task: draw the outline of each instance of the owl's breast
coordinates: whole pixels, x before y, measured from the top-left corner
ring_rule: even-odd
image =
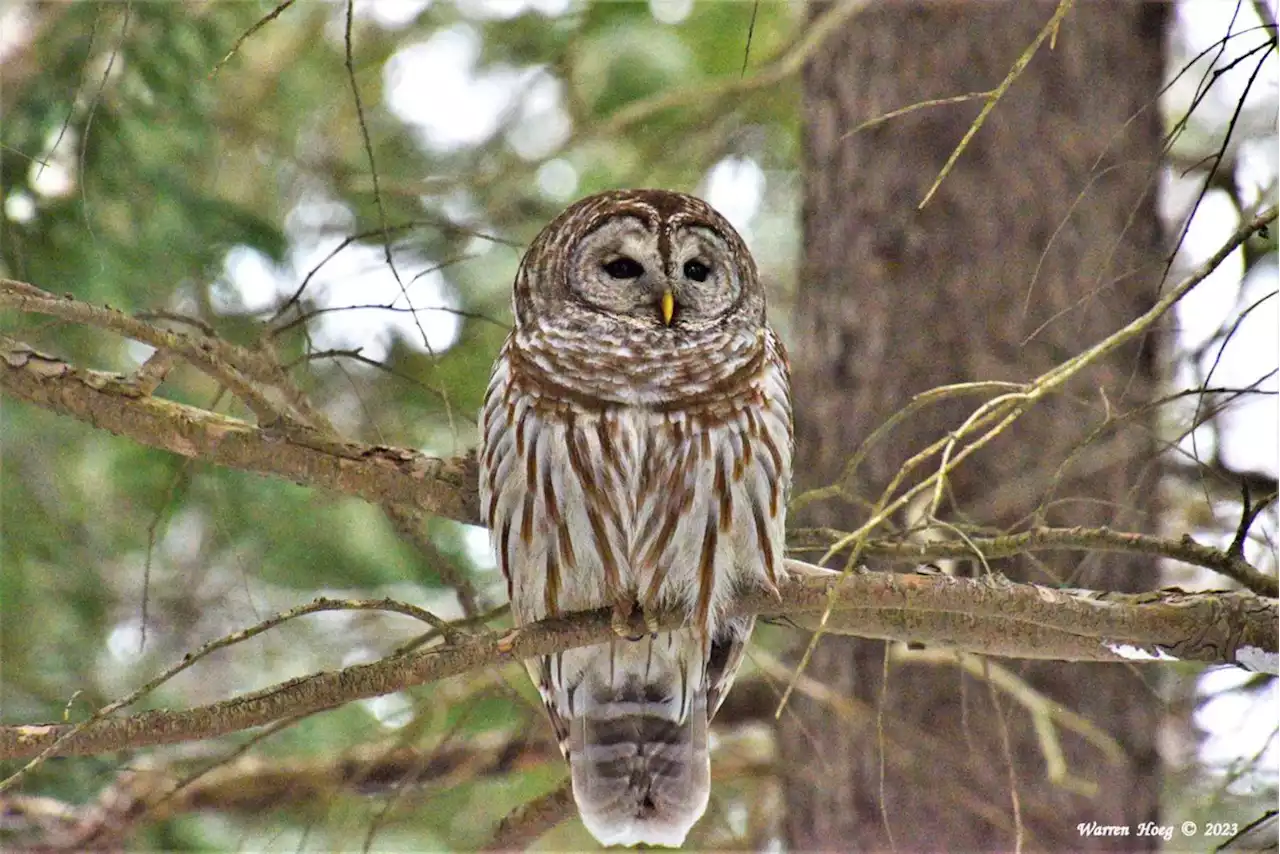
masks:
[[[574,417],[566,435],[567,459],[572,472],[584,467],[579,461],[597,460],[593,486],[584,491],[583,513],[588,531],[604,531],[608,550],[618,556],[617,575],[604,574],[625,596],[636,599],[647,609],[686,609],[697,625],[712,622],[734,587],[775,586],[780,572],[782,529],[790,467],[789,414],[782,402],[772,403],[762,385],[686,408],[612,407]],[[593,507],[603,507],[602,518],[603,525],[592,521]]]
[[[582,398],[530,379],[514,362],[503,362],[495,372],[482,416],[481,497],[500,564],[507,577],[516,614],[522,623],[560,612],[611,605],[625,596],[649,608],[685,608],[705,626],[734,587],[775,584],[780,568],[784,500],[790,468],[790,415],[784,375],[767,366],[743,383],[686,396],[680,404],[664,402],[629,405]]]

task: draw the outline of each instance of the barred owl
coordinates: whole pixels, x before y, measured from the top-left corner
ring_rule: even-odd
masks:
[[[571,770],[573,793],[585,826],[603,844],[679,846],[706,809],[710,786],[707,726],[734,679],[755,620],[724,616],[725,607],[742,591],[776,588],[783,573],[784,517],[791,476],[792,432],[788,367],[783,346],[766,323],[764,291],[748,248],[730,224],[703,200],[659,189],[605,192],[574,203],[540,233],[523,258],[514,285],[515,325],[495,365],[481,414],[480,497],[517,625],[576,610],[613,607],[619,636],[609,642],[527,661]],[[673,612],[686,615],[681,629],[627,638],[624,628],[637,606],[647,615]]]

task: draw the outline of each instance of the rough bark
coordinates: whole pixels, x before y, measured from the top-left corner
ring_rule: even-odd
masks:
[[[861,441],[916,394],[943,384],[984,380],[1025,381],[1105,337],[1155,301],[1163,270],[1162,242],[1153,197],[1161,129],[1154,101],[1163,73],[1165,6],[1145,3],[1079,3],[1006,94],[925,209],[916,207],[980,108],[981,101],[923,109],[849,136],[847,132],[868,119],[919,101],[994,89],[1053,14],[1055,3],[873,4],[826,42],[804,70],[804,258],[794,324],[793,361],[801,490],[833,482]],[[1080,835],[1078,822],[1132,826],[1158,818],[1157,705],[1151,684],[1125,666],[1019,663],[1012,669],[1031,685],[1113,734],[1124,748],[1125,760],[1112,764],[1079,737],[1061,734],[1068,773],[1093,785],[1092,795],[1051,782],[1030,715],[1006,697],[997,711],[983,681],[946,667],[894,666],[883,702],[884,717],[948,744],[968,746],[962,757],[936,761],[922,745],[913,762],[888,761],[882,788],[876,729],[842,734],[830,709],[808,697],[794,696],[781,724],[782,754],[788,758],[787,835],[793,850],[886,850],[886,816],[897,850],[1013,850],[1016,833],[1010,788],[1016,787],[1026,847],[1050,850],[1153,847],[1148,836],[1117,840]],[[1156,530],[1155,445],[1143,405],[1155,396],[1159,351],[1154,336],[1124,349],[1028,414],[950,478],[941,518],[1006,528],[1040,510],[1048,523]],[[869,455],[848,488],[873,502],[909,456],[961,425],[975,404],[953,397],[912,415]],[[993,568],[1014,577],[1124,591],[1158,587],[1156,561],[1136,555],[1104,564],[1081,552],[1035,560],[992,561]],[[883,645],[830,637],[820,643],[806,674],[874,705],[880,701]],[[806,509],[796,523],[851,529],[867,518],[865,506],[827,501]],[[943,795],[940,776],[982,794],[981,808]],[[1000,720],[1007,726],[1015,784],[1010,779]]]

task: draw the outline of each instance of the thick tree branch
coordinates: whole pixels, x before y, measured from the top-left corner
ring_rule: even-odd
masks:
[[[1275,667],[1280,603],[1242,592],[1185,594],[1179,591],[1118,594],[1053,589],[1036,585],[919,574],[857,573],[844,576],[789,560],[794,577],[783,586],[781,601],[763,592],[741,598],[733,612],[776,616],[806,627],[815,627],[831,601],[835,605],[825,630],[871,638],[918,641],[988,654],[1076,661],[1166,660],[1173,659]],[[365,698],[390,693],[474,670],[607,640],[612,636],[610,612],[603,609],[544,621],[517,630],[469,636],[419,652],[303,677],[215,704],[182,711],[153,711],[98,721],[59,743],[50,755],[82,755],[213,737]],[[73,724],[0,727],[0,760],[37,756],[71,733]],[[675,628],[680,620],[666,618],[659,624]]]
[[[364,498],[375,503],[408,505],[432,514],[465,521],[478,519],[475,463],[469,456],[442,460],[408,450],[332,440],[306,430],[279,431],[146,394],[136,381],[118,374],[78,368],[0,334],[0,392],[131,439],[143,445],[226,466]]]

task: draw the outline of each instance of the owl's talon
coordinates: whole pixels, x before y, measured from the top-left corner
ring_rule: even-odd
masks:
[[[766,576],[761,581],[760,587],[772,597],[776,600],[781,601],[782,595],[779,587],[772,577]]]
[[[515,642],[519,634],[519,629],[513,629],[497,640],[496,645],[499,653],[508,654],[514,649]]]
[[[643,637],[643,633],[637,633],[633,616],[638,606],[633,598],[623,598],[614,604],[611,622],[611,627],[617,636],[630,641],[638,641]]]

